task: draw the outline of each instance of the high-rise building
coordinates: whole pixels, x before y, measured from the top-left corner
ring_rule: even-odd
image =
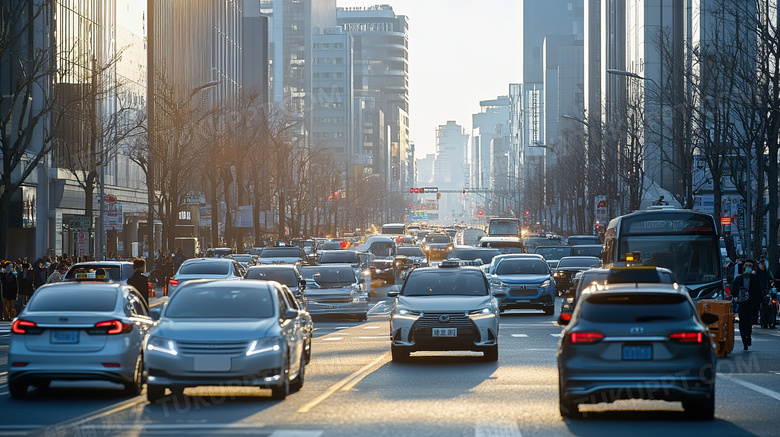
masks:
[[[356,97],[374,100],[376,108],[383,112],[386,124],[390,127],[389,149],[367,149],[366,153],[371,154],[375,169],[381,169],[389,189],[397,191],[410,186],[413,180],[413,164],[409,134],[408,20],[404,15],[396,15],[391,6],[382,5],[363,8],[337,8],[337,22],[345,31],[354,37],[355,45],[355,83]]]
[[[510,163],[509,157],[511,144],[509,139],[510,131],[509,121],[510,113],[510,101],[508,96],[500,96],[495,99],[480,102],[481,112],[472,115],[472,138],[470,156],[470,169],[469,188],[483,190],[484,206],[498,214],[498,209],[508,206],[508,199]]]
[[[454,121],[449,121],[444,125],[439,125],[436,130],[436,154],[432,184],[440,189],[450,191],[450,193],[443,193],[440,197],[439,203],[440,219],[448,216],[453,220],[464,212],[460,190],[465,187],[468,180],[469,171],[468,164],[468,154],[469,136],[463,128]],[[421,161],[417,160],[418,166]]]

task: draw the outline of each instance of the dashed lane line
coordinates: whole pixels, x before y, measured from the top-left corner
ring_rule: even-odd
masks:
[[[725,377],[718,375],[719,379],[730,381],[757,392],[763,394],[776,400],[780,401],[780,393],[774,391],[758,385],[748,382],[736,377],[731,376]]]
[[[308,403],[299,408],[297,412],[302,413],[306,413],[328,398],[334,393],[347,385],[354,379],[358,378],[361,380],[373,371],[375,366],[383,360],[385,360],[389,357],[389,353],[386,353],[379,356],[374,360],[355,372],[328,388],[326,391]]]
[[[327,337],[329,338],[324,338],[323,341],[338,341],[343,340],[343,337]]]
[[[511,334],[512,337],[517,338],[528,338],[528,335],[526,334]]]

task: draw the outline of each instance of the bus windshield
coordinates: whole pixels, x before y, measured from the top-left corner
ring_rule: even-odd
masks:
[[[717,281],[720,277],[720,266],[717,251],[712,249],[717,246],[716,236],[694,235],[654,235],[652,236],[625,236],[621,238],[618,252],[622,257],[629,253],[640,252],[641,265],[663,267],[669,269],[674,272],[682,283],[687,284]]]
[[[519,236],[520,232],[519,227],[519,222],[515,219],[494,219],[490,221],[488,231],[488,235],[493,236]]]

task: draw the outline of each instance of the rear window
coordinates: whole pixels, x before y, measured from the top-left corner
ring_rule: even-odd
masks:
[[[226,289],[221,287],[216,289],[205,286],[185,287],[176,292],[167,305],[165,316],[169,318],[184,318],[188,319],[217,318],[243,319],[268,318],[274,316],[274,308],[275,304],[268,289],[264,287]]]
[[[357,252],[351,251],[338,251],[336,252],[324,252],[320,254],[319,262],[324,263],[359,263],[359,256]]]
[[[297,247],[291,247],[289,248],[268,248],[264,250],[259,256],[259,258],[274,258],[278,257],[293,258],[300,258],[300,249]]]
[[[602,252],[602,246],[573,246],[571,252],[571,256],[591,256],[600,257]]]
[[[424,256],[424,255],[419,247],[399,247],[398,249],[398,253],[399,255],[408,256],[416,256],[420,257]]]
[[[500,251],[496,249],[456,249],[448,254],[449,259],[457,258],[463,260],[475,260],[480,259],[483,264],[489,264],[495,256],[501,255]]]
[[[564,258],[559,261],[558,268],[577,267],[596,267],[600,265],[600,260],[597,258]]]
[[[594,236],[572,236],[568,238],[568,243],[571,245],[593,245],[598,244],[598,237]]]
[[[120,266],[92,265],[74,265],[66,274],[65,279],[74,279],[78,273],[95,273],[99,268],[105,271],[109,280],[116,281],[122,281],[121,269]]]
[[[245,276],[246,279],[250,279],[275,281],[288,286],[289,287],[298,287],[298,282],[297,277],[292,269],[257,268],[250,268],[247,272]]]
[[[449,243],[451,238],[447,235],[427,235],[425,238],[426,243]]]
[[[117,301],[118,290],[114,289],[107,289],[102,287],[95,289],[90,289],[87,287],[82,287],[77,291],[70,287],[53,286],[37,290],[26,308],[30,311],[86,312],[109,312],[115,309]],[[74,298],[75,293],[78,297]]]
[[[687,320],[693,317],[692,307],[684,296],[674,294],[664,295],[643,294],[625,295],[596,294],[591,296],[581,304],[579,317],[591,322],[606,323],[641,323],[679,321]]]
[[[190,274],[213,275],[227,275],[232,264],[224,262],[213,262],[202,261],[198,262],[186,262],[178,269],[178,274]]]
[[[542,255],[545,259],[552,260],[559,259],[563,257],[571,255],[571,247],[563,246],[557,247],[537,247],[534,253]]]
[[[403,287],[402,295],[407,296],[426,296],[449,295],[476,296],[483,296],[487,295],[487,287],[483,276],[480,271],[463,270],[447,271],[440,270],[418,271],[411,274],[407,279]]]
[[[512,258],[500,261],[496,268],[495,274],[498,275],[525,274],[537,274],[542,275],[550,273],[548,267],[545,261],[537,259],[510,259]]]

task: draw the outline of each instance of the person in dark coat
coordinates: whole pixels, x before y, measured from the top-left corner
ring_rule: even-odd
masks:
[[[30,268],[30,264],[26,262],[22,264],[22,271],[17,275],[18,287],[18,298],[20,302],[21,309],[25,306],[32,295],[34,291],[34,286],[33,284],[35,275]]]
[[[173,266],[174,274],[185,260],[187,259],[185,255],[183,253],[183,249],[179,246],[176,253],[173,257]]]
[[[762,298],[760,281],[754,273],[755,262],[751,260],[747,260],[744,264],[744,269],[743,273],[735,278],[732,284],[731,291],[732,296],[738,305],[739,326],[743,344],[743,350],[747,350],[752,344],[752,326]],[[740,301],[741,290],[747,290],[748,295],[746,300]]]
[[[33,286],[34,290],[45,284],[48,278],[46,262],[43,258],[39,258],[33,266],[32,270],[33,276]]]
[[[149,281],[147,276],[144,275],[145,271],[146,263],[144,259],[139,258],[133,261],[134,274],[127,281],[128,285],[133,286],[141,294],[148,305],[149,301],[149,289],[148,285]]]
[[[18,283],[17,279],[18,273],[15,268],[14,263],[9,261],[5,263],[3,272],[0,275],[0,282],[2,285],[3,311],[3,319],[7,321],[12,321],[16,316],[16,309],[15,307],[18,296]]]

